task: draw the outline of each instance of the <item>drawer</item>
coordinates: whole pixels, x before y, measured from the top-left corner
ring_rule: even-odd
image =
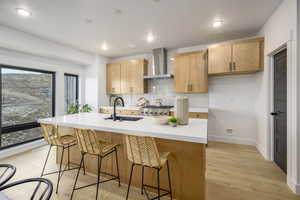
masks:
[[[197,118],[204,119],[208,119],[208,113],[204,113],[194,112],[190,112],[189,115],[190,118]],[[174,112],[170,112],[170,116],[174,116]]]

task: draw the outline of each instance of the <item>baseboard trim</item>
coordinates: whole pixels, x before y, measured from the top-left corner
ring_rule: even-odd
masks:
[[[265,159],[270,161],[272,159],[268,157],[264,149],[263,149],[261,144],[257,143],[256,146],[256,147],[258,151]]]
[[[10,148],[6,149],[0,151],[0,159],[6,158],[14,155],[28,151],[41,146],[46,145],[46,142],[43,140],[39,140],[35,141],[24,144]]]
[[[256,145],[256,141],[248,139],[233,137],[228,137],[213,135],[209,135],[208,138],[209,141],[215,141],[228,143],[239,144],[250,145],[254,146]]]
[[[287,180],[287,184],[292,191],[297,195],[300,195],[300,184],[297,184],[295,183],[291,180]]]

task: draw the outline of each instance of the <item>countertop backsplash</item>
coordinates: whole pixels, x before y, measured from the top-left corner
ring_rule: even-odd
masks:
[[[124,101],[125,101],[125,105],[130,106],[135,106],[137,102],[137,101],[140,97],[144,97],[149,100],[152,105],[154,101],[156,99],[162,99],[163,101],[163,105],[174,105],[175,97],[180,95],[189,97],[189,106],[192,107],[208,107],[209,103],[209,99],[208,94],[178,94],[173,92],[173,79],[158,79],[154,80],[148,80],[148,93],[144,94],[126,95],[118,95],[122,97],[123,97]]]

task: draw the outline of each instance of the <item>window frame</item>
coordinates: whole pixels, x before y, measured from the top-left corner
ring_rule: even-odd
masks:
[[[56,72],[38,69],[32,68],[14,66],[10,65],[0,64],[0,150],[1,150],[17,146],[31,142],[38,140],[40,140],[44,137],[40,137],[14,144],[3,147],[2,146],[2,134],[9,134],[9,133],[23,130],[27,130],[35,128],[40,127],[40,125],[37,121],[14,125],[3,127],[2,126],[2,69],[5,68],[19,70],[27,71],[36,72],[47,74],[51,74],[52,76],[52,117],[56,116],[55,115],[56,93]]]
[[[65,77],[67,76],[71,77],[75,77],[76,79],[76,92],[75,96],[77,101],[79,101],[79,75],[76,74],[64,73],[64,84],[66,84],[65,81]],[[65,99],[64,100],[65,102]]]

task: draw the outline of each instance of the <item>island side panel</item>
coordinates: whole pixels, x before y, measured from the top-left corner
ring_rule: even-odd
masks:
[[[169,159],[173,196],[178,200],[204,200],[206,188],[205,183],[205,168],[206,163],[205,144],[162,139],[155,138],[159,152],[171,152]],[[121,183],[128,184],[130,174],[131,164],[127,159],[126,151],[125,138],[123,134],[97,131],[98,137],[109,142],[120,144],[118,148],[118,154]],[[102,171],[110,173],[116,174],[115,155],[113,155],[103,160]],[[145,184],[157,186],[156,171],[155,169],[145,168]],[[96,174],[97,170],[97,160],[95,156],[86,156],[85,163],[87,172],[90,173]],[[134,173],[132,180],[132,186],[135,187],[140,188],[141,184],[141,166],[135,166]],[[160,174],[160,186],[163,188],[168,189],[168,184],[167,169],[165,165]],[[71,150],[71,161],[77,163],[80,161],[80,154],[76,147]],[[60,160],[60,153],[57,153],[58,158],[57,161]],[[67,158],[63,160],[66,162]]]

